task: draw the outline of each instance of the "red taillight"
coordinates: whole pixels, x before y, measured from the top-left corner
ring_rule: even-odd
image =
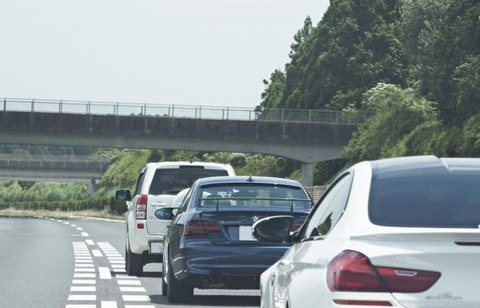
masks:
[[[214,232],[218,232],[222,231],[219,224],[213,221],[192,220],[185,223],[183,233],[184,236],[204,236],[210,233]]]
[[[329,263],[327,271],[327,284],[330,290],[335,291],[374,292],[394,292],[411,293],[422,292],[428,289],[437,281],[440,276],[440,272],[424,271],[406,269],[383,267],[374,267],[366,256],[356,251],[343,251],[338,255]]]
[[[140,195],[138,199],[137,198],[136,209],[136,219],[140,219],[142,220],[146,219],[146,213],[148,201],[148,195]]]

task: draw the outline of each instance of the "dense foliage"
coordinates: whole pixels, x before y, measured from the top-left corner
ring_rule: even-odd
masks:
[[[276,107],[291,108],[342,109],[351,112],[367,111],[371,116],[358,130],[344,152],[344,166],[366,159],[421,154],[434,154],[440,156],[479,156],[480,136],[478,132],[480,117],[480,2],[472,0],[376,0],[370,1],[332,0],[330,7],[316,27],[311,27],[305,36],[296,36],[296,44],[290,55],[292,60],[285,65],[285,71],[276,70],[269,81],[265,81],[265,90],[258,110]],[[326,162],[319,172],[331,170],[333,166]],[[307,18],[304,29],[311,24]]]

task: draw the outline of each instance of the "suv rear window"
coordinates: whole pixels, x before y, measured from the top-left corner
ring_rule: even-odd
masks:
[[[464,228],[473,228],[478,229],[480,224],[480,176],[450,175],[437,176],[413,177],[383,179],[372,181],[369,204],[369,215],[371,222],[378,225],[408,227]]]
[[[215,176],[228,176],[228,171],[219,169],[204,169],[202,166],[198,167],[163,169],[157,169],[155,173],[149,190],[149,194],[156,195],[164,194],[175,195],[182,190],[191,186],[199,178]]]

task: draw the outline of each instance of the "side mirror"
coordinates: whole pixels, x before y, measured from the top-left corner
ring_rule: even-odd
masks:
[[[166,207],[162,208],[161,208],[155,211],[155,215],[158,219],[165,220],[172,220],[178,210],[178,208]]]
[[[120,200],[131,201],[132,199],[131,195],[130,190],[117,190],[115,194],[115,198],[118,200]]]
[[[290,231],[294,221],[293,216],[282,215],[278,216],[265,217],[259,220],[254,223],[252,227],[253,232],[253,236],[260,241],[264,241],[278,243],[283,243],[288,241],[290,236]]]

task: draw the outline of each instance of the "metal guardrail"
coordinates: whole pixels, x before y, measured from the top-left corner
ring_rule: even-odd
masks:
[[[300,122],[323,123],[345,123],[356,124],[364,122],[366,116],[359,114],[347,114],[341,111],[302,109],[264,109],[260,111],[253,108],[205,106],[173,105],[146,103],[127,103],[62,100],[8,98],[0,98],[0,102],[3,111],[31,112],[41,112],[96,115],[135,116],[144,116],[178,118],[210,119],[225,120]]]

